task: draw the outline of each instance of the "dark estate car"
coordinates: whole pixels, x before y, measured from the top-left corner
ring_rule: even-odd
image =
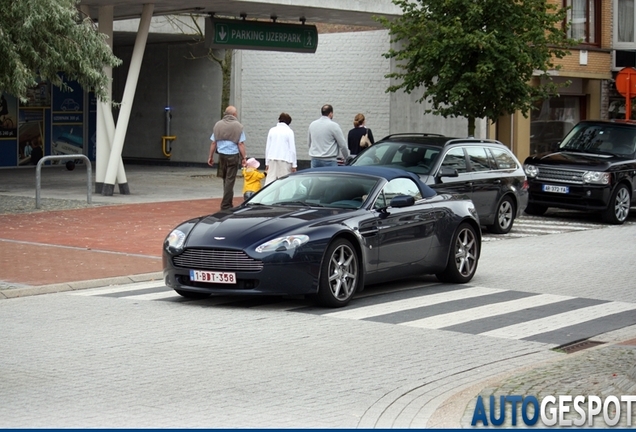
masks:
[[[515,219],[525,208],[527,201],[527,186],[526,177],[520,163],[509,149],[499,141],[468,138],[460,139],[433,134],[420,134],[410,133],[389,135],[363,151],[347,164],[355,166],[367,166],[376,165],[399,168],[419,175],[423,182],[440,192],[464,193],[474,202],[482,225],[487,227],[490,232],[501,234],[508,233],[511,229]]]
[[[544,214],[549,207],[600,212],[604,221],[613,224],[621,224],[627,219],[631,206],[635,204],[636,170],[636,122],[626,121],[582,121],[576,125],[560,144],[556,151],[545,153],[530,157],[525,160],[524,167],[529,183],[529,202],[525,212],[536,216]]]
[[[443,282],[466,283],[475,275],[481,248],[481,232],[473,203],[464,197],[437,193],[422,183],[416,175],[400,170],[377,167],[337,167],[300,171],[271,183],[238,207],[184,222],[172,231],[164,242],[163,259],[165,284],[187,298],[204,298],[212,294],[235,295],[315,295],[321,304],[333,307],[345,306],[365,285],[433,273]]]

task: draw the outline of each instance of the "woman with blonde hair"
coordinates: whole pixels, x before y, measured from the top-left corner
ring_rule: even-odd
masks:
[[[371,129],[367,128],[365,123],[366,121],[365,117],[362,113],[358,113],[355,117],[353,122],[354,128],[348,132],[348,145],[351,155],[356,155],[365,148],[375,143]]]

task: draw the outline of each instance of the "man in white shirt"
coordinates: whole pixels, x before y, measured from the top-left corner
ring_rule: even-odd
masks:
[[[297,170],[297,160],[294,131],[289,126],[292,120],[290,115],[286,113],[281,113],[276,126],[271,128],[268,134],[266,146],[265,160],[267,175],[265,182],[266,185],[281,177]]]
[[[337,123],[332,120],[333,116],[333,107],[327,104],[322,107],[321,111],[322,117],[310,124],[308,134],[309,155],[311,159],[311,168],[327,166],[337,166],[337,162],[338,152],[340,151],[345,159],[350,155],[348,147],[341,128]]]

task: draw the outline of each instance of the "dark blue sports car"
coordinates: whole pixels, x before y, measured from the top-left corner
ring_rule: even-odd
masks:
[[[378,167],[335,167],[300,171],[273,182],[238,207],[184,222],[172,231],[164,241],[163,262],[165,283],[179,294],[189,298],[204,298],[210,295],[313,295],[323,306],[344,307],[366,285],[432,273],[443,282],[464,283],[471,280],[477,268],[481,245],[480,225],[473,203],[463,195],[439,194],[421,182],[417,175],[398,169]]]

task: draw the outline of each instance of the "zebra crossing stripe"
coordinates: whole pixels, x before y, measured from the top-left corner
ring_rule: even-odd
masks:
[[[543,318],[528,321],[500,328],[479,334],[482,335],[509,339],[524,339],[538,334],[550,332],[564,327],[568,327],[605,316],[632,310],[636,310],[636,304],[617,302],[609,302],[601,304],[553,315]]]
[[[85,289],[67,293],[71,295],[84,296],[96,296],[136,290],[165,287],[164,281],[159,280],[154,280],[156,281],[139,282],[123,285],[109,286],[109,287],[90,289]]]
[[[401,325],[412,327],[435,329],[439,329],[479,319],[488,318],[504,314],[572,299],[573,297],[548,294],[542,294],[504,302],[503,302],[465,309],[443,314],[406,322],[398,323]]]
[[[180,297],[173,289],[168,289],[168,290],[157,292],[143,294],[137,295],[132,295],[126,296],[127,299],[138,300],[159,300],[167,298],[176,297],[174,296]]]
[[[339,318],[359,320],[376,316],[434,305],[451,301],[483,296],[505,291],[507,290],[478,287],[472,287],[452,291],[399,300],[367,306],[342,310],[325,314],[323,316]]]

